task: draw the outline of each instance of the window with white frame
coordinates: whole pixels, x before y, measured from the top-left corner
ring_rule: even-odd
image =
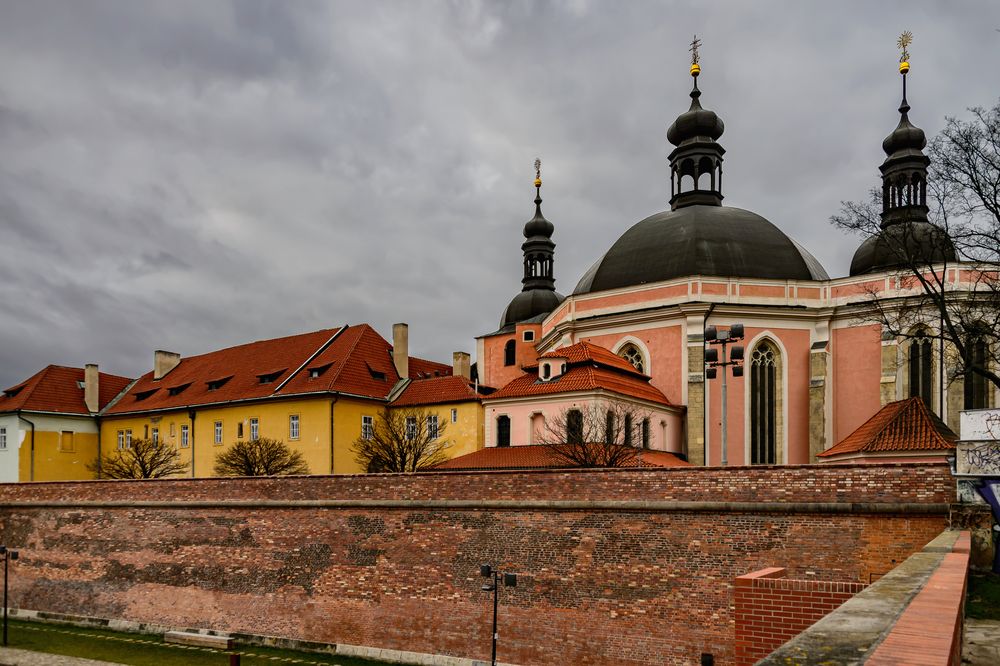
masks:
[[[257,440],[259,437],[259,422],[258,418],[250,418],[249,422],[250,440]]]
[[[417,420],[415,416],[406,417],[405,431],[405,435],[408,440],[416,439],[417,435]]]
[[[451,421],[452,423],[456,423],[458,419],[458,412],[457,408],[452,408],[451,411]]]
[[[131,448],[132,440],[132,429],[125,429],[125,448],[127,449]]]
[[[223,440],[223,421],[214,421],[214,444],[222,444]]]
[[[427,418],[427,428],[428,438],[432,440],[438,438],[439,431],[438,416],[436,415],[428,415]]]
[[[0,450],[7,449],[7,432],[6,427],[0,427]]]
[[[373,417],[364,415],[362,416],[361,435],[362,439],[367,440],[371,440],[374,438]]]
[[[189,425],[181,425],[180,432],[180,446],[185,448],[189,446]]]
[[[124,430],[117,430],[117,450],[121,450],[125,448],[125,439]]]
[[[159,440],[159,427],[153,427],[151,431],[151,437],[153,444],[158,444]]]
[[[299,415],[294,414],[289,416],[289,439],[294,440],[299,439],[300,433],[300,428]]]

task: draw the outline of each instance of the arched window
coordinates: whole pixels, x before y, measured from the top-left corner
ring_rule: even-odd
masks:
[[[625,414],[623,421],[623,437],[625,446],[632,446],[632,432],[633,422],[631,414]]]
[[[609,409],[606,413],[605,444],[611,445],[615,443],[615,415],[614,411]]]
[[[969,357],[964,377],[964,409],[984,409],[989,407],[988,383],[986,378],[972,370],[967,366],[973,366],[988,370],[987,344],[983,339],[977,337],[966,341],[967,351]]]
[[[497,429],[497,447],[510,447],[510,416],[502,415],[496,419]]]
[[[642,448],[646,449],[650,449],[650,425],[649,418],[644,418],[642,422],[642,428],[641,432],[642,436]]]
[[[932,375],[932,342],[925,332],[920,332],[913,340],[910,345],[908,362],[909,378],[909,397],[920,397],[929,409],[931,405],[932,387],[931,381]]]
[[[750,381],[750,436],[751,464],[775,464],[777,459],[777,449],[778,431],[777,424],[779,392],[778,387],[778,363],[780,356],[774,345],[766,340],[755,347],[751,356]]]
[[[631,364],[640,372],[644,372],[644,359],[641,351],[634,343],[628,343],[619,350],[618,355],[629,362]]]
[[[571,444],[582,444],[584,436],[583,430],[583,415],[581,411],[577,409],[572,409],[567,414],[567,442]]]
[[[515,340],[510,340],[505,344],[504,351],[504,366],[513,366],[516,362],[516,344]]]

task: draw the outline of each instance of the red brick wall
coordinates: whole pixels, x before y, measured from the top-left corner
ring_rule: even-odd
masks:
[[[734,590],[735,650],[735,664],[742,666],[752,665],[838,607],[866,587],[862,582],[833,582],[817,580],[785,579],[786,569],[773,567],[735,578]]]
[[[0,542],[22,548],[12,580],[12,605],[25,608],[480,658],[489,656],[491,598],[479,590],[478,564],[488,562],[519,574],[519,587],[502,593],[500,615],[499,660],[523,664],[653,664],[697,662],[700,652],[714,653],[717,665],[731,663],[734,655],[733,578],[780,561],[797,578],[812,570],[821,578],[865,582],[922,547],[945,527],[946,515],[901,507],[899,513],[844,512],[851,502],[946,504],[954,490],[945,466],[918,467],[891,466],[464,473],[308,478],[49,483],[0,486]],[[643,502],[771,502],[711,512],[695,505],[649,506]],[[600,510],[585,505],[526,503],[537,499],[602,502]],[[789,502],[829,502],[829,513],[817,506],[792,508]],[[309,500],[342,501],[340,505],[308,505]]]

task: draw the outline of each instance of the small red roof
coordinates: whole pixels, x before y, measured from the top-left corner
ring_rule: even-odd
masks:
[[[444,462],[434,467],[435,470],[485,470],[520,469],[572,468],[574,465],[544,445],[523,445],[507,447],[488,447]],[[648,468],[659,467],[688,467],[692,465],[669,452],[641,449],[638,456],[627,466]]]
[[[606,390],[622,395],[667,405],[672,404],[659,389],[651,385],[649,377],[639,372],[628,362],[606,349],[587,342],[582,342],[544,354],[540,358],[567,358],[567,371],[551,380],[541,380],[537,373],[537,365],[527,368],[528,371],[488,396],[488,400],[536,396],[594,390]]]
[[[460,376],[446,376],[412,380],[392,403],[394,407],[413,406],[472,401],[478,401],[481,397],[473,388],[469,381]]]
[[[85,415],[90,414],[84,401],[84,389],[80,386],[84,380],[85,372],[83,368],[78,368],[50,365],[25,381],[4,391],[0,396],[0,412],[11,412],[19,410]],[[124,390],[132,380],[128,378],[100,372],[98,382],[99,408],[103,408]]]
[[[154,380],[152,371],[143,375],[122,399],[108,410],[107,414],[122,414],[270,397],[274,398],[313,393],[342,393],[385,400],[399,378],[392,360],[392,346],[367,324],[362,324],[254,342],[196,356],[186,357],[160,380]],[[411,357],[409,367],[411,377],[420,372],[451,374],[451,366]]]
[[[945,423],[928,409],[921,398],[915,397],[905,400],[889,403],[852,433],[835,446],[817,455],[821,457],[830,457],[844,454],[878,452],[901,452],[942,451],[953,450],[958,437]]]

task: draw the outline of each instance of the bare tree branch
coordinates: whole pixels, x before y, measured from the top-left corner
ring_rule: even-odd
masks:
[[[644,423],[648,435],[650,414],[632,404],[613,400],[577,408],[568,408],[546,421],[540,442],[560,458],[575,466],[586,467],[618,467],[637,464],[643,446],[648,443],[643,436]]]
[[[239,440],[230,447],[217,454],[214,469],[215,474],[221,476],[257,476],[302,475],[309,474],[309,469],[300,451],[292,450],[284,441],[267,438],[260,438],[255,440]]]
[[[412,472],[432,467],[449,459],[445,451],[451,444],[444,436],[447,430],[447,424],[433,413],[420,408],[385,408],[373,420],[371,431],[362,433],[352,447],[356,462],[369,473]]]
[[[89,470],[98,474],[98,478],[115,479],[143,479],[158,478],[186,473],[189,464],[181,461],[180,452],[173,446],[161,440],[157,441],[139,438],[131,440],[131,445],[102,457],[87,466]]]

